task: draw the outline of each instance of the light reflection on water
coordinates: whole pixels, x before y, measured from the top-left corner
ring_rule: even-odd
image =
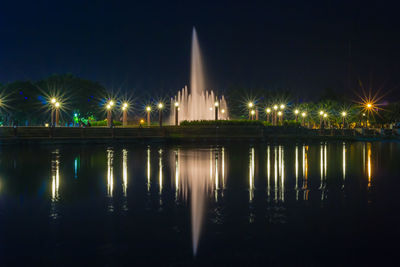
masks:
[[[322,143],[312,149],[318,157],[310,158],[308,145],[296,145],[290,149],[281,145],[268,145],[262,150],[250,145],[248,156],[248,202],[250,206],[249,223],[254,222],[256,213],[254,206],[256,187],[259,168],[263,165],[261,159],[266,157],[264,168],[266,172],[265,188],[264,192],[268,202],[281,217],[277,222],[285,222],[283,208],[288,197],[292,194],[294,201],[309,201],[309,191],[318,189],[320,193],[320,201],[328,199],[327,191],[328,167],[333,169],[341,166],[341,188],[343,188],[347,177],[348,151],[348,144],[342,143],[338,148],[339,166],[329,166],[335,162],[329,161],[331,153],[327,143]],[[225,191],[230,188],[227,184],[229,162],[227,160],[225,147],[213,147],[205,149],[176,148],[171,150],[154,147],[158,157],[157,172],[157,180],[160,205],[163,205],[163,198],[169,191],[168,181],[173,190],[173,197],[176,204],[184,203],[190,206],[193,255],[197,253],[205,220],[207,206],[213,201],[218,204],[225,196]],[[133,167],[128,160],[128,148],[122,148],[117,154],[114,148],[110,147],[106,149],[107,184],[106,196],[108,200],[107,211],[114,212],[115,193],[123,195],[121,207],[123,211],[128,211],[128,172]],[[51,204],[50,217],[55,220],[60,218],[59,202],[60,198],[60,149],[51,152]],[[371,189],[373,164],[371,143],[362,144],[362,160],[367,181],[366,186]],[[146,174],[145,183],[149,198],[152,184],[151,170],[152,166],[151,147],[144,148],[146,156],[144,169]],[[310,188],[308,179],[309,165],[313,163],[320,162],[315,167],[319,169],[319,188]],[[122,160],[121,176],[115,176],[114,164],[116,155]],[[74,157],[72,178],[77,178],[78,157]],[[122,187],[115,188],[115,184],[120,182]],[[170,176],[166,174],[166,170],[170,170]],[[286,187],[290,182],[290,188]]]

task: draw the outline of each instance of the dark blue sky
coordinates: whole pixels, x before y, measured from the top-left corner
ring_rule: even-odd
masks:
[[[18,79],[39,79],[54,73],[72,73],[85,78],[99,81],[109,88],[128,90],[145,90],[149,92],[170,92],[175,91],[189,82],[189,59],[192,26],[196,26],[205,60],[208,85],[214,89],[226,90],[232,87],[277,89],[287,88],[300,93],[306,92],[310,97],[323,88],[330,87],[341,92],[348,92],[349,61],[353,83],[358,77],[366,84],[370,84],[374,87],[395,90],[400,84],[400,44],[398,10],[395,2],[375,1],[262,1],[258,2],[240,1],[199,1],[195,2],[181,1],[145,1],[141,3],[134,1],[0,1],[0,82],[4,83]],[[351,43],[351,57],[349,57],[349,43]]]

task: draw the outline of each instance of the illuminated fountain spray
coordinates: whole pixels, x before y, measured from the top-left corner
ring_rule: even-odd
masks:
[[[228,119],[228,110],[226,101],[223,95],[221,97],[217,98],[213,91],[207,91],[206,88],[203,70],[203,66],[201,56],[196,30],[193,28],[192,40],[191,63],[190,93],[186,85],[174,98],[171,98],[171,107],[174,107],[176,102],[179,103],[178,120],[180,122],[184,120],[215,120],[215,112],[217,108],[218,118],[223,120]],[[175,108],[171,108],[170,120],[170,124],[175,124]],[[216,107],[216,101],[218,104]]]

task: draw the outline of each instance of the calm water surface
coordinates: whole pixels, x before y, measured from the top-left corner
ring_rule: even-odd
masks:
[[[267,263],[274,265],[356,265],[393,260],[399,242],[400,204],[400,143],[391,142],[353,143],[332,142],[328,143],[287,143],[283,144],[251,143],[232,143],[224,145],[184,145],[142,144],[116,145],[0,146],[0,265],[36,264],[69,265],[131,265],[135,263],[143,265],[255,265]]]

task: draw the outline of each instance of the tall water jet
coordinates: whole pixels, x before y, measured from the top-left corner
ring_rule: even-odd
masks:
[[[190,94],[186,85],[174,98],[171,98],[171,107],[173,107],[176,101],[179,105],[178,118],[178,122],[185,120],[215,120],[215,109],[217,109],[219,119],[228,119],[228,109],[226,101],[223,95],[220,97],[216,96],[212,90],[208,91],[206,89],[204,72],[200,48],[197,35],[195,28],[193,28],[192,39],[191,59]],[[176,110],[172,108],[170,116],[170,124],[174,124],[175,120],[175,114]],[[219,102],[217,107],[214,102]]]

